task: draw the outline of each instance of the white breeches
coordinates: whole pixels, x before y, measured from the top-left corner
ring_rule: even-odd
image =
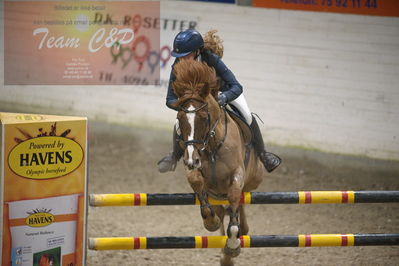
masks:
[[[244,117],[246,122],[250,125],[252,124],[252,115],[247,103],[243,94],[243,92],[241,95],[234,100],[229,103],[230,104],[237,108],[243,117]]]

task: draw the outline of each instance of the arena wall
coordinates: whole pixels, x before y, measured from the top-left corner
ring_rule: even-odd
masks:
[[[258,114],[265,124],[260,123],[266,142],[280,146],[298,147],[342,154],[351,154],[382,159],[399,160],[399,18],[282,10],[247,7],[233,5],[178,1],[162,1],[161,6],[161,17],[170,22],[165,28],[161,27],[161,45],[172,45],[173,37],[179,30],[180,22],[195,22],[199,31],[204,32],[210,29],[217,29],[224,42],[225,50],[224,61],[244,87],[245,96],[252,111]],[[161,128],[171,130],[176,113],[165,107],[166,86],[172,60],[161,70],[162,86],[14,86],[0,86],[0,110],[86,116],[92,119],[137,126]],[[2,47],[0,60],[4,58],[4,30],[1,26]],[[0,77],[4,81],[4,65]]]

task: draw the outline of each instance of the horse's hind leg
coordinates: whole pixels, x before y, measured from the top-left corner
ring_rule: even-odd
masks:
[[[243,172],[242,168],[238,168],[233,176],[232,183],[229,190],[228,195],[228,200],[230,205],[229,210],[230,221],[227,230],[228,239],[227,239],[225,248],[224,249],[224,253],[233,257],[237,257],[240,253],[240,245],[241,243],[239,237],[241,233],[240,231],[239,218],[240,198],[241,200],[242,191],[244,183],[243,179]]]
[[[241,235],[247,235],[249,231],[249,227],[247,221],[245,212],[244,205],[241,205],[240,208],[240,229]]]
[[[215,231],[220,228],[221,222],[219,216],[215,212],[211,205],[209,204],[207,195],[204,190],[204,180],[202,175],[200,171],[195,170],[187,172],[188,181],[192,188],[196,194],[200,202],[201,215],[203,219],[204,227],[209,231]]]
[[[220,229],[221,235],[225,235],[225,233],[223,223],[226,212],[224,206],[220,205],[214,205],[211,207],[213,207],[216,213],[219,218],[220,222]]]
[[[223,254],[220,260],[220,265],[223,266],[233,266],[234,264],[234,263],[233,259],[231,255],[228,255],[224,253],[224,249],[223,252],[222,250]]]
[[[248,233],[249,229],[247,222],[245,213],[244,208],[244,206],[240,206],[239,210],[240,214],[239,218],[240,220],[240,232],[242,235],[246,235]],[[225,253],[225,249],[221,249],[223,254],[220,260],[220,265],[223,266],[233,266],[234,264],[233,257],[229,253],[227,254]],[[223,223],[222,221],[221,231],[222,235],[225,235]]]
[[[215,206],[217,207],[215,210],[221,220],[220,232],[222,236],[224,236],[226,235],[224,227],[224,217],[226,213],[224,206]],[[224,253],[224,248],[220,251],[222,251],[222,256],[220,259],[220,265],[223,266],[233,266],[234,264],[232,257],[233,256],[228,255]]]

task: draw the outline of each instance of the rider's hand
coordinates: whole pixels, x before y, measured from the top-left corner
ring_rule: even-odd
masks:
[[[225,106],[227,103],[227,98],[225,94],[222,93],[218,95],[218,104],[221,106]]]

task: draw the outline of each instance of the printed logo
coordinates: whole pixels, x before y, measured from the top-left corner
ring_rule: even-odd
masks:
[[[27,214],[32,214],[25,219],[26,226],[27,225],[31,227],[42,227],[47,226],[51,224],[55,221],[55,218],[49,211],[44,210],[37,212],[29,213]]]
[[[9,154],[8,162],[9,166],[13,172],[20,176],[32,179],[49,179],[63,176],[72,172],[78,168],[82,162],[84,157],[84,153],[82,148],[78,143],[71,139],[57,136],[42,137],[32,138],[19,143]]]

